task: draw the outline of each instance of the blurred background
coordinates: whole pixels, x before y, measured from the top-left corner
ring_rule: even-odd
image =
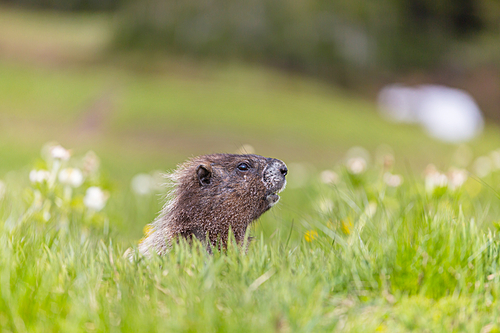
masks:
[[[500,3],[496,0],[339,0],[217,0],[0,0],[0,177],[8,177],[8,171],[29,168],[37,160],[41,147],[47,142],[56,141],[79,156],[92,149],[100,158],[109,187],[118,193],[142,183],[135,175],[168,170],[191,156],[217,152],[253,152],[282,159],[290,166],[290,187],[284,194],[292,202],[306,202],[308,196],[299,190],[309,177],[344,161],[354,147],[375,159],[388,152],[395,157],[395,169],[420,175],[427,165],[469,167],[475,159],[500,147]],[[148,207],[123,223],[132,225],[130,237],[138,237],[143,226],[153,218],[162,201],[152,195]]]

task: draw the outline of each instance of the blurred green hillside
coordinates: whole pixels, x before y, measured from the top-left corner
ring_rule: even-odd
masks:
[[[109,48],[114,21],[107,15],[44,13],[28,12],[2,8],[0,14],[0,27],[3,32],[0,38],[0,98],[2,173],[27,164],[36,154],[44,142],[54,140],[77,151],[93,149],[98,152],[114,177],[126,179],[140,170],[167,169],[193,155],[225,151],[235,151],[244,144],[250,144],[261,154],[279,157],[288,162],[309,162],[320,167],[327,167],[338,161],[351,146],[360,145],[372,152],[382,143],[392,146],[399,160],[418,168],[430,161],[447,163],[454,151],[453,146],[431,140],[417,127],[390,124],[379,118],[372,103],[355,95],[313,79],[264,67],[233,62],[224,63],[192,60],[188,58],[129,52],[118,53]],[[490,125],[483,136],[470,144],[478,155],[498,146],[500,140],[496,126]]]

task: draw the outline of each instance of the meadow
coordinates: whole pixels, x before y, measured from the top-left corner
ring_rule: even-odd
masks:
[[[144,259],[136,255],[132,261],[123,255],[130,244],[119,237],[120,227],[114,219],[122,214],[140,217],[154,198],[135,193],[135,201],[120,200],[120,205],[106,206],[110,192],[102,179],[95,154],[66,159],[48,154],[47,149],[31,173],[11,173],[6,181],[1,183],[0,220],[0,244],[2,256],[0,263],[0,326],[5,332],[56,331],[113,331],[270,332],[371,331],[494,332],[499,330],[498,295],[500,289],[498,220],[500,213],[495,190],[482,183],[498,179],[500,172],[495,171],[481,180],[469,177],[467,171],[455,169],[445,174],[430,168],[424,180],[420,176],[404,178],[392,172],[391,157],[366,169],[362,157],[355,157],[302,186],[309,199],[304,208],[294,212],[292,220],[281,212],[292,204],[286,200],[270,214],[273,223],[259,222],[262,228],[272,229],[271,235],[254,229],[250,232],[256,237],[246,253],[233,243],[227,250],[209,255],[200,244],[189,246],[181,241],[164,257]],[[75,170],[82,170],[75,179]]]
[[[150,54],[146,64],[137,54],[116,54],[109,45],[111,18],[106,16],[18,12],[4,7],[0,11],[0,160],[0,330],[7,332],[85,331],[250,332],[396,332],[415,331],[446,332],[499,332],[498,296],[500,291],[499,222],[500,137],[497,125],[489,124],[484,134],[465,148],[433,141],[420,128],[390,124],[376,115],[374,103],[307,77],[238,63],[222,64]],[[233,244],[225,252],[209,255],[198,245],[178,244],[166,257],[128,260],[122,256],[128,247],[135,248],[145,225],[153,220],[163,201],[165,189],[158,186],[158,172],[165,172],[192,155],[224,151],[235,152],[245,144],[252,146],[257,153],[282,159],[290,166],[289,185],[278,204],[249,231],[255,238],[246,254]],[[54,155],[55,141],[72,151]]]

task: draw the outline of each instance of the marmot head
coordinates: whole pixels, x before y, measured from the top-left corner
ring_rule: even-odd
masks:
[[[278,193],[282,191],[287,183],[285,177],[288,171],[285,163],[277,159],[264,157],[257,155],[214,154],[197,157],[180,166],[172,176],[177,186],[175,194],[182,205],[195,206],[190,208],[197,210],[203,209],[202,205],[211,210],[216,209],[223,215],[223,209],[231,207],[243,213],[245,207],[246,218],[253,221],[279,201]]]

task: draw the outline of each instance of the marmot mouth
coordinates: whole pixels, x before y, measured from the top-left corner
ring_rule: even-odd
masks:
[[[278,194],[274,193],[273,193],[266,196],[266,200],[269,204],[271,206],[275,205],[279,200],[280,198]]]
[[[272,206],[278,202],[280,198],[281,197],[277,194],[284,190],[286,186],[286,180],[285,180],[280,184],[281,186],[277,189],[276,189],[268,195],[266,197],[266,201],[270,204],[268,205]]]

